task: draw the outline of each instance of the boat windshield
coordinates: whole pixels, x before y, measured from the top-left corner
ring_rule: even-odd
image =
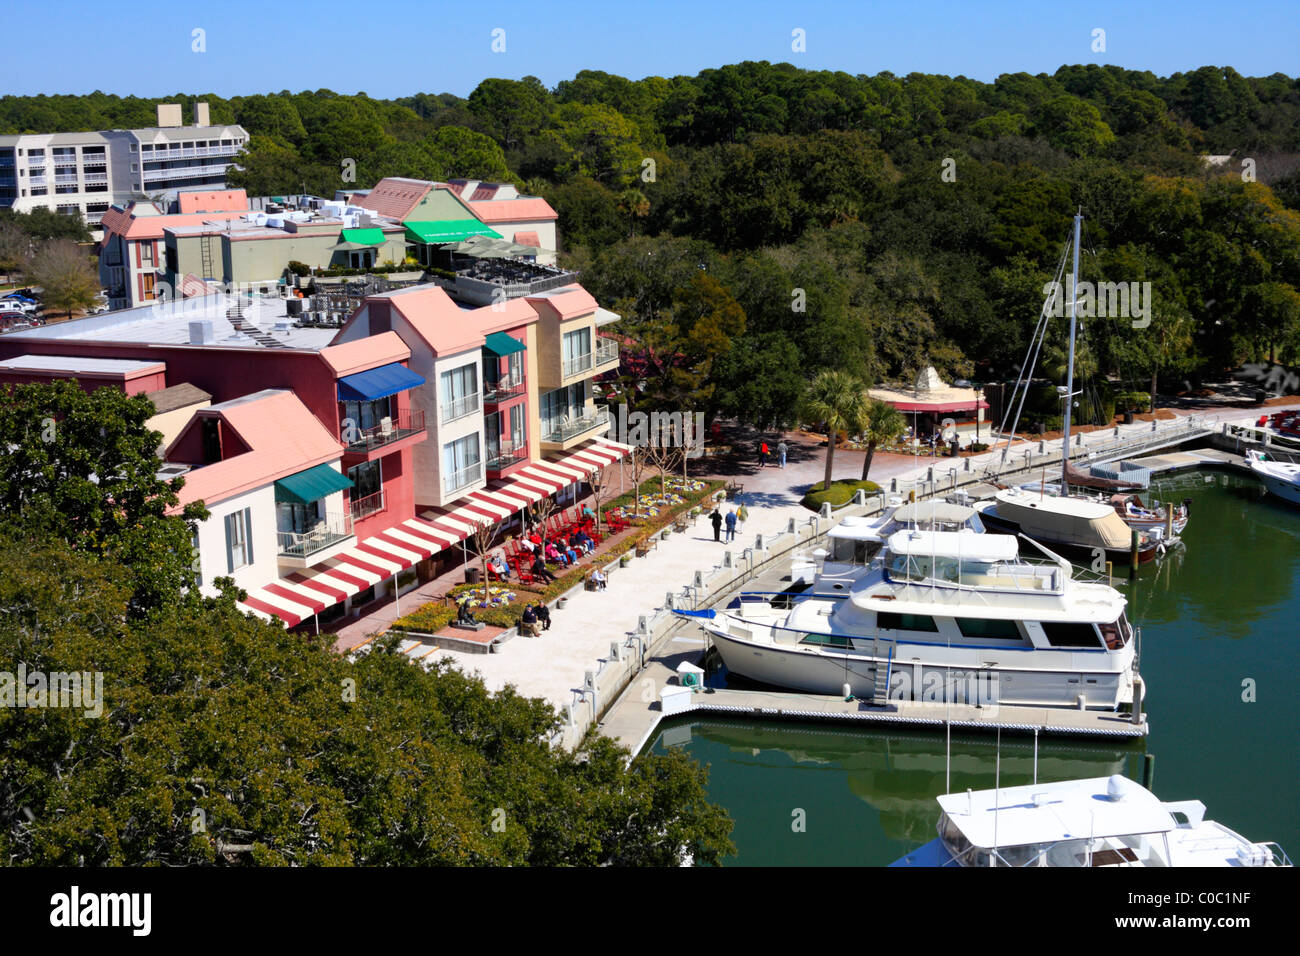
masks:
[[[831,553],[827,559],[832,562],[859,565],[867,565],[870,561],[881,548],[883,543],[876,541],[857,540],[849,538],[834,537],[830,539],[831,545]]]
[[[967,559],[941,555],[934,556],[900,553],[890,553],[887,569],[890,580],[919,582],[934,581],[968,586],[1023,590],[1056,590],[1060,586],[1059,569],[1055,563],[1029,561],[1023,558],[1013,561],[994,561]]]

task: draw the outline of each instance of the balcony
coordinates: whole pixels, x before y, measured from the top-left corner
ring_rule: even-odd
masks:
[[[526,390],[526,381],[521,377],[517,379],[506,378],[494,383],[488,383],[482,396],[484,404],[496,404],[518,396],[524,394]]]
[[[281,531],[277,533],[279,557],[310,563],[310,559],[341,543],[354,540],[351,515],[328,515],[307,532],[291,532]]]
[[[604,366],[616,365],[619,361],[620,357],[619,344],[617,340],[608,337],[598,336],[596,344],[595,357],[595,364],[597,368]]]
[[[610,420],[608,408],[602,406],[580,417],[572,418],[567,416],[557,424],[551,423],[543,423],[545,429],[541,437],[542,441],[550,443],[563,443],[601,427],[608,425]]]
[[[217,156],[233,156],[241,151],[242,147],[231,144],[213,147],[197,147],[173,149],[158,149],[141,153],[142,157],[145,161],[159,161],[183,158]]]
[[[450,401],[440,403],[440,422],[444,424],[470,415],[478,411],[480,407],[480,394],[476,392]]]
[[[350,502],[350,518],[355,522],[371,515],[379,513],[385,510],[385,495],[383,490],[355,500]]]
[[[589,352],[573,357],[564,359],[562,365],[562,372],[564,379],[592,370],[592,365],[593,353]]]
[[[145,181],[159,181],[202,177],[209,178],[224,177],[230,164],[194,165],[169,169],[144,170],[143,174]]]
[[[510,443],[503,443],[500,449],[495,449],[489,446],[486,464],[486,469],[490,476],[494,472],[498,473],[512,466],[528,459],[527,445],[521,444],[514,446]]]
[[[391,445],[425,430],[424,411],[407,409],[382,419],[379,424],[367,429],[356,430],[347,424],[348,419],[344,419],[344,437],[348,444],[348,455],[365,454],[376,449]]]
[[[482,475],[482,462],[476,462],[457,471],[445,475],[443,480],[444,494],[449,495],[478,481]]]

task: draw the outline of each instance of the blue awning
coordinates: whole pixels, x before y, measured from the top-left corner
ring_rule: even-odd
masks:
[[[393,363],[341,378],[338,383],[338,397],[340,401],[357,401],[381,399],[403,391],[418,387],[425,383],[425,379],[399,363]]]

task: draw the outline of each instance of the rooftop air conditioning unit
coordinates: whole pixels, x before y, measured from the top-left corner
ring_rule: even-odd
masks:
[[[209,320],[194,320],[189,323],[189,343],[195,345],[210,344],[215,341],[213,322]]]

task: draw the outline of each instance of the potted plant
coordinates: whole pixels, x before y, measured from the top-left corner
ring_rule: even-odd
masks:
[[[619,566],[626,568],[630,563],[632,558],[631,554],[625,553],[619,557]]]

